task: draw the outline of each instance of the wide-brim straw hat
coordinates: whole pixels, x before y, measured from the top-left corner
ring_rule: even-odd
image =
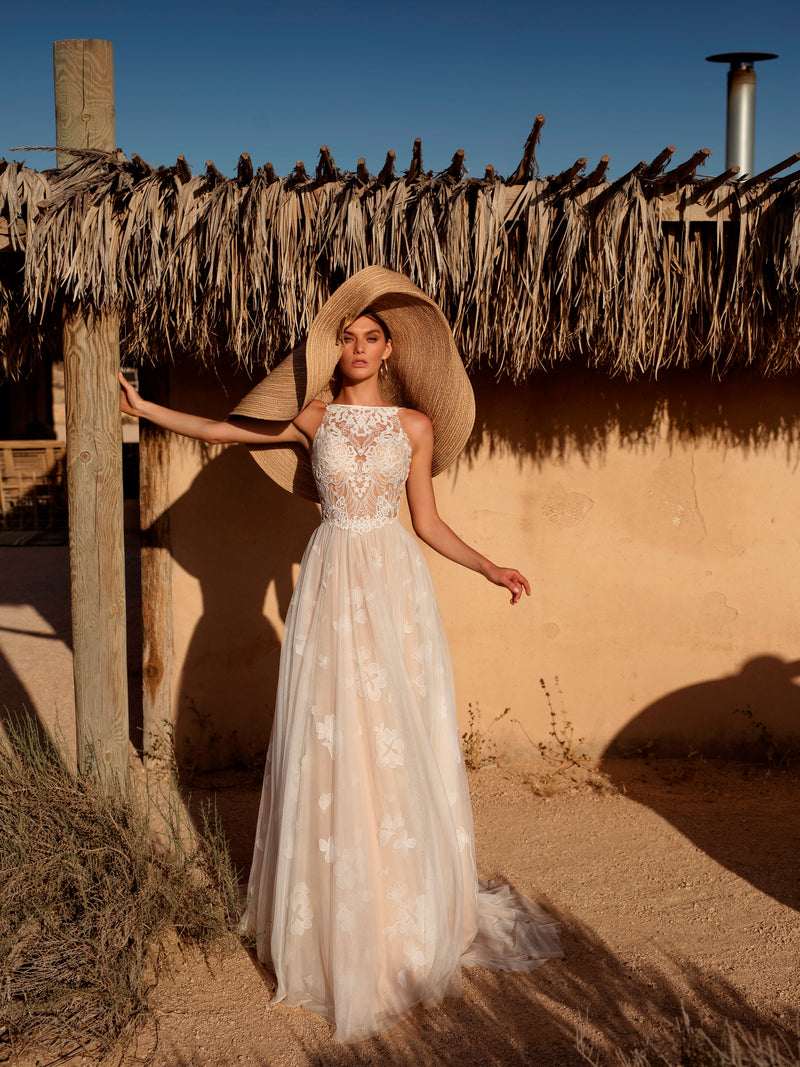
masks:
[[[431,419],[434,435],[432,475],[444,471],[462,452],[476,417],[473,391],[444,313],[427,295],[402,274],[377,266],[363,269],[343,283],[324,304],[311,325],[306,342],[298,347],[242,399],[230,416],[283,421],[292,419],[315,398],[327,403],[332,400],[331,378],[341,356],[341,328],[369,307],[386,322],[392,337],[392,354],[386,362],[387,376],[379,388],[386,403],[421,411]],[[288,491],[318,501],[308,450],[298,445],[251,447],[255,459],[271,478]]]

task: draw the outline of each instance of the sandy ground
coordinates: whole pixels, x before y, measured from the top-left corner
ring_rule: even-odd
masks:
[[[548,779],[540,760],[518,765],[490,765],[470,774],[481,876],[506,881],[547,907],[561,922],[566,960],[549,962],[529,976],[494,974],[478,968],[464,972],[464,995],[433,1010],[419,1011],[381,1036],[348,1047],[333,1043],[328,1025],[300,1009],[268,1005],[274,982],[243,947],[217,959],[174,951],[154,994],[155,1012],[124,1064],[189,1065],[460,1065],[528,1064],[555,1067],[585,1062],[575,1048],[575,1032],[586,1033],[610,1064],[618,1047],[629,1050],[648,1036],[658,1036],[684,1005],[691,1015],[717,1028],[725,1019],[781,1030],[792,1029],[800,1010],[800,772],[754,765],[722,764],[700,758],[689,761],[612,761],[601,766],[602,775],[563,771]],[[57,725],[69,742],[74,731],[69,648],[68,566],[65,547],[0,548],[0,706],[25,707],[51,729]],[[238,867],[247,868],[261,786],[257,774],[221,773],[193,782],[192,804],[213,793]],[[22,1067],[50,1060],[27,1054],[15,1061]]]

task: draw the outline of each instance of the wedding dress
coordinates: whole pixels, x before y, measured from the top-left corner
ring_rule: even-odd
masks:
[[[256,937],[259,957],[274,968],[278,984],[274,1000],[303,1005],[336,1025],[335,1040],[356,1041],[389,1026],[416,1004],[434,1004],[460,992],[461,965],[481,964],[499,970],[528,970],[561,953],[555,924],[546,913],[506,886],[477,883],[471,810],[459,736],[450,658],[428,568],[416,541],[396,519],[412,453],[396,407],[328,406],[314,443],[312,465],[322,504],[322,521],[306,549],[286,622],[273,730],[267,761],[243,931]]]

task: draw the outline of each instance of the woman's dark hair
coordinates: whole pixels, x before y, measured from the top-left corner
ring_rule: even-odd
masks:
[[[355,318],[368,317],[375,321],[381,328],[387,341],[391,341],[391,332],[388,326],[382,317],[372,309],[368,308],[361,311]]]

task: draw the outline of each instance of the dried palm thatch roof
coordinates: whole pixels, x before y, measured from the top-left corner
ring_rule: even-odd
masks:
[[[516,378],[560,360],[576,359],[629,375],[704,362],[721,372],[733,364],[757,364],[767,372],[797,367],[800,335],[800,171],[775,180],[772,175],[798,161],[799,153],[761,175],[739,183],[734,171],[703,181],[694,174],[709,150],[666,172],[673,148],[608,184],[606,156],[588,175],[584,158],[562,174],[539,178],[534,154],[544,119],[538,116],[516,173],[503,180],[490,166],[482,179],[466,176],[462,151],[442,173],[424,172],[419,141],[407,172],[397,176],[391,151],[379,176],[370,176],[362,159],[354,173],[340,172],[324,146],[314,176],[299,163],[291,175],[278,178],[269,164],[254,172],[249,156],[242,155],[235,178],[224,177],[210,162],[203,174],[193,174],[181,156],[173,167],[152,168],[137,156],[84,152],[63,172],[40,172],[0,160],[0,355],[11,374],[46,345],[58,345],[61,306],[70,301],[119,310],[125,358],[133,362],[187,352],[205,363],[225,358],[246,365],[271,364],[300,339],[325,298],[347,275],[371,263],[402,271],[436,299],[448,315],[467,364],[484,364]]]

